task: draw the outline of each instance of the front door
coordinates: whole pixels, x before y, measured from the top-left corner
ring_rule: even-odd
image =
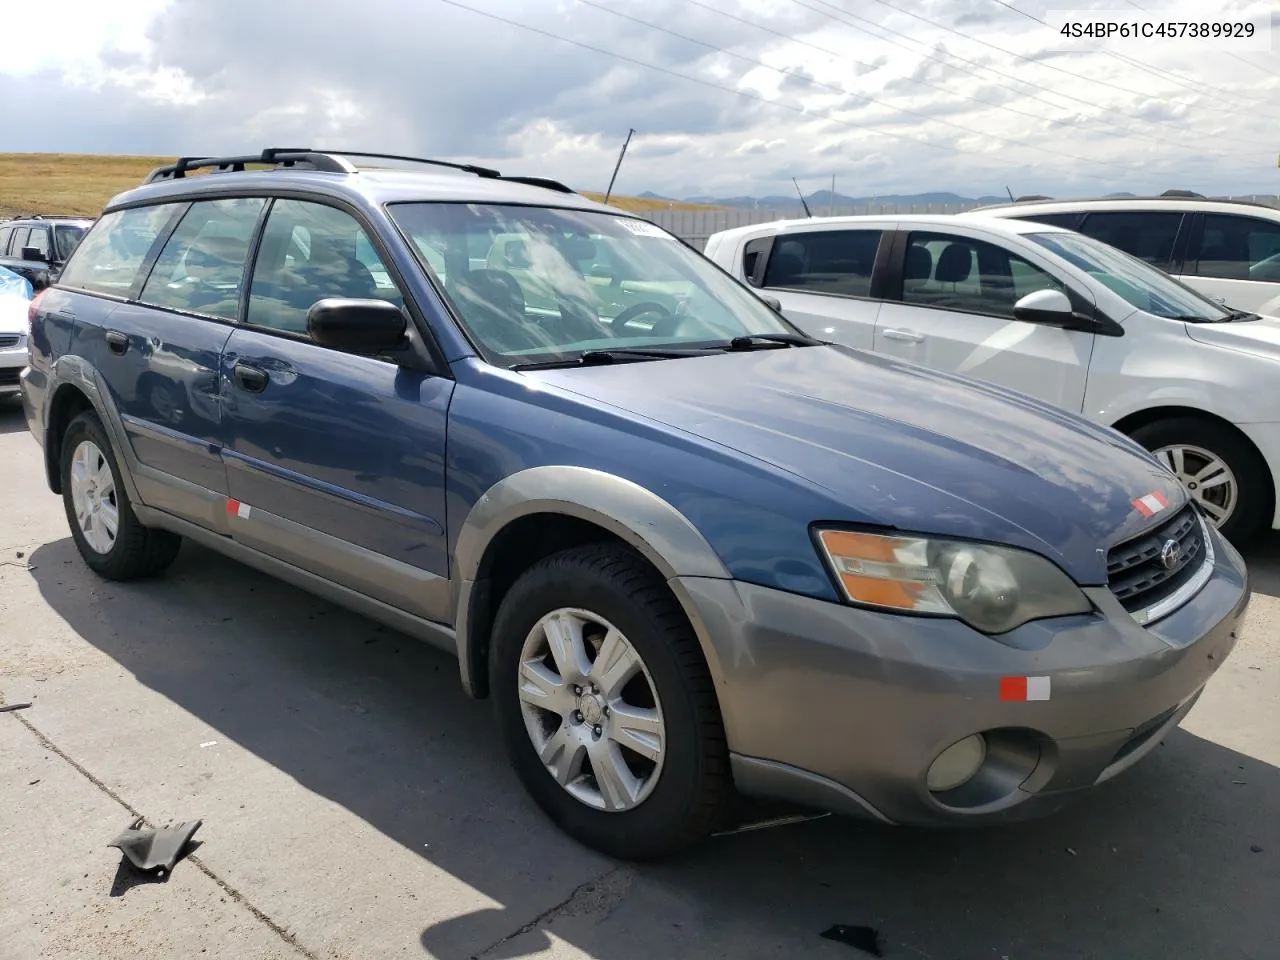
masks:
[[[1095,335],[1013,319],[1015,301],[1042,288],[1066,290],[1065,284],[1040,267],[1001,246],[969,237],[932,232],[913,232],[908,235],[901,298],[883,303],[875,328],[875,350],[943,371],[974,377],[1027,393],[1077,413],[1081,411]]]
[[[445,510],[445,429],[453,380],[405,369],[385,359],[341,353],[312,342],[306,332],[306,311],[318,300],[330,297],[385,299],[403,304],[402,295],[377,245],[351,214],[335,207],[293,200],[275,200],[269,213],[253,274],[245,321],[231,336],[222,359],[229,497],[226,508],[233,537],[249,546],[427,619],[445,623],[450,617]]]

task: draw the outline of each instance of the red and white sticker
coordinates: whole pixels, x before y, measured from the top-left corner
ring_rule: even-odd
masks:
[[[226,505],[227,514],[232,514],[240,518],[245,519],[249,518],[251,511],[251,506],[235,499],[228,499]]]
[[[1005,701],[1050,701],[1051,678],[1047,676],[1036,677],[1026,676],[1007,676],[1000,679],[1000,700]]]
[[[1170,506],[1168,500],[1161,492],[1152,492],[1140,498],[1133,500],[1132,504],[1139,513],[1146,517],[1150,517]]]

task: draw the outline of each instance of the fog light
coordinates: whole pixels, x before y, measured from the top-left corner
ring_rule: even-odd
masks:
[[[980,734],[967,737],[949,747],[938,756],[929,768],[927,775],[927,786],[932,793],[944,792],[958,787],[969,780],[978,772],[986,758],[986,745],[984,737]]]

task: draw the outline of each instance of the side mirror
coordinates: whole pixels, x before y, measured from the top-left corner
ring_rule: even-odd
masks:
[[[1045,289],[1033,292],[1023,297],[1016,302],[1013,310],[1015,318],[1022,321],[1031,322],[1071,329],[1087,329],[1089,325],[1087,319],[1076,313],[1067,294],[1061,291]]]
[[[307,330],[312,339],[318,344],[351,353],[373,355],[394,351],[404,347],[407,328],[407,318],[397,306],[382,300],[328,298],[313,304],[307,314]]]
[[[780,300],[775,297],[768,295],[757,295],[762,302],[772,310],[777,313],[781,314],[783,308]]]
[[[38,247],[26,246],[21,249],[21,260],[31,262],[42,262],[46,259]]]

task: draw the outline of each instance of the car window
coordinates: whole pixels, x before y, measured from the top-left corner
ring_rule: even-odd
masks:
[[[26,245],[35,248],[39,253],[40,258],[46,260],[50,259],[50,241],[48,228],[42,227],[32,227],[26,240]]]
[[[1116,293],[1132,306],[1156,316],[1193,322],[1219,322],[1229,319],[1230,312],[1158,269],[1110,245],[1078,233],[1043,233],[1026,235],[1032,240],[1087,274],[1099,283]]]
[[[165,245],[144,286],[140,299],[150,305],[234,320],[237,315],[250,242],[266,201],[262,197],[194,202]]]
[[[1113,246],[1162,269],[1170,266],[1174,245],[1183,215],[1177,212],[1117,212],[1090,212],[1078,232]]]
[[[1061,227],[1067,229],[1076,229],[1080,221],[1081,214],[1076,212],[1070,213],[1046,213],[1030,215],[1019,218],[1052,226]]]
[[[402,306],[403,297],[364,229],[350,214],[331,206],[295,200],[276,200],[270,211],[254,267],[246,324],[300,334],[307,333],[307,311],[318,301],[330,298],[359,299],[381,299]]]
[[[1229,279],[1269,281],[1280,281],[1280,224],[1252,217],[1226,214],[1206,214],[1199,244],[1190,257],[1189,272],[1196,276]]]
[[[69,258],[75,247],[86,231],[85,227],[74,225],[57,225],[54,230],[55,246],[58,260],[65,261]]]
[[[1062,283],[1041,269],[1003,247],[983,241],[945,234],[914,232],[909,235],[904,272],[903,303],[1013,318],[1014,303],[1028,294],[1045,289],[1066,290]]]
[[[647,221],[600,212],[527,206],[429,202],[391,204],[388,211],[441,283],[454,316],[487,359],[507,365],[571,362],[586,351],[664,346],[723,348],[733,337],[756,333],[797,333],[796,329],[762,303],[751,291],[669,234]]]
[[[30,229],[26,227],[18,227],[14,229],[12,243],[10,249],[10,256],[17,258],[21,257],[23,248],[27,245],[27,239],[30,233]]]
[[[0,256],[7,255],[9,248],[9,243],[13,234],[13,227],[0,228]]]
[[[871,278],[882,231],[864,229],[793,233],[777,236],[765,270],[763,286],[802,290],[813,293],[863,297],[870,296]]]
[[[106,214],[100,218],[81,240],[60,277],[58,285],[124,297],[128,295],[151,249],[177,210],[173,203],[126,209]]]
[[[773,240],[773,236],[757,237],[744,245],[743,262],[743,269],[744,275],[753,285],[757,285],[755,275],[761,253],[768,249]]]

